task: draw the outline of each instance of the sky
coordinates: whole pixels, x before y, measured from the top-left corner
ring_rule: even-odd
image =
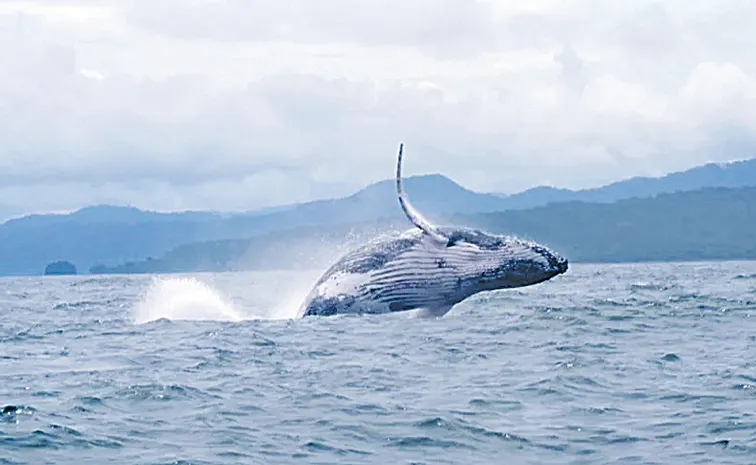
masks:
[[[163,211],[197,209],[236,211],[350,194],[366,184],[393,177],[398,143],[405,143],[405,175],[440,173],[475,191],[513,193],[541,184],[576,189],[596,186],[637,175],[656,176],[706,163],[751,158],[756,133],[756,1],[677,0],[619,2],[615,0],[317,0],[0,0],[0,219],[34,212],[63,211],[103,202]]]

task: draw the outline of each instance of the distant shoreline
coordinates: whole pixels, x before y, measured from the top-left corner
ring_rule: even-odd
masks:
[[[1,275],[0,279],[27,278],[45,278],[62,279],[113,276],[176,275],[209,274],[238,273],[264,273],[310,272],[317,273],[324,268],[304,268],[288,267],[286,268],[269,268],[226,270],[192,270],[148,272],[119,272],[97,273],[79,273],[75,275],[47,275],[43,273],[35,274],[15,274]],[[756,263],[756,258],[711,259],[669,260],[671,261],[658,260],[614,261],[574,261],[569,264],[573,266],[606,266],[639,265],[701,265],[721,263]]]

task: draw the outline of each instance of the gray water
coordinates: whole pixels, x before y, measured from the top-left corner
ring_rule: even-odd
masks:
[[[754,344],[756,301],[756,262],[594,266],[574,264],[568,274],[532,288],[484,294],[466,301],[440,320],[419,320],[407,314],[289,320],[315,273],[233,273],[190,276],[94,276],[0,279],[0,463],[227,464],[299,463],[310,464],[701,464],[756,463],[756,368]]]

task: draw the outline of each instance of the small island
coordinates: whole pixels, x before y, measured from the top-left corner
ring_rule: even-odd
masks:
[[[76,266],[72,263],[67,261],[58,261],[48,264],[44,273],[46,275],[77,275],[77,270]]]

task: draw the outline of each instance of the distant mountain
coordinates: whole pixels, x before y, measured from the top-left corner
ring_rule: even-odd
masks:
[[[601,187],[575,191],[541,186],[513,195],[501,195],[508,201],[507,209],[515,209],[530,208],[556,202],[577,201],[603,203],[632,198],[647,198],[658,194],[690,191],[712,187],[727,187],[732,188],[756,186],[756,159],[718,164],[712,163],[696,167],[685,171],[672,173],[661,177],[636,177],[609,184]]]
[[[274,230],[286,224],[289,228],[332,224],[355,223],[385,218],[403,218],[396,196],[395,180],[391,179],[371,184],[354,194],[345,198],[308,202],[284,211],[280,211],[260,218],[265,224],[275,224]],[[493,194],[477,193],[461,186],[447,177],[437,174],[409,177],[405,181],[405,190],[415,206],[430,218],[436,218],[455,212],[492,212],[507,208],[507,200]]]
[[[107,267],[157,257],[178,246],[199,242],[237,239],[244,240],[254,236],[318,227],[335,228],[369,222],[395,221],[407,225],[396,199],[394,179],[373,183],[348,197],[281,206],[243,213],[198,212],[167,213],[143,211],[136,208],[103,205],[88,207],[69,214],[45,215],[32,215],[8,221],[0,226],[0,275],[17,274],[41,274],[50,261],[69,260],[81,271],[96,265]],[[631,198],[647,198],[662,193],[694,190],[704,187],[727,187],[756,186],[756,159],[724,165],[710,164],[658,178],[634,178],[597,188],[578,191],[540,187],[509,196],[474,192],[461,186],[447,177],[436,174],[410,177],[405,180],[405,189],[415,205],[432,221],[439,221],[457,214],[475,214],[527,209],[550,204],[576,201],[596,203],[605,203]]]
[[[144,211],[135,208],[102,205],[84,208],[69,214],[32,215],[8,221],[0,226],[0,275],[42,273],[47,263],[57,260],[68,260],[82,270],[95,265],[108,266],[158,256],[175,247],[193,242],[226,239],[244,239],[257,235],[306,227],[327,226],[390,219],[406,221],[397,203],[394,180],[375,183],[350,196],[339,199],[323,200],[244,213],[192,212],[165,213]],[[444,176],[428,175],[406,178],[406,190],[418,207],[432,219],[455,212],[495,212],[504,206],[504,200],[495,195],[475,193],[460,186]]]
[[[27,228],[44,227],[63,224],[96,224],[103,223],[132,224],[148,222],[160,222],[187,221],[202,222],[221,218],[221,214],[214,212],[198,212],[190,211],[165,213],[141,210],[135,207],[104,205],[97,205],[82,208],[71,213],[63,214],[35,214],[9,220],[4,223],[0,228],[9,228],[22,227]]]
[[[633,198],[610,203],[565,202],[524,210],[516,210],[476,215],[459,215],[451,220],[457,223],[470,224],[494,232],[515,234],[548,243],[568,256],[572,261],[595,262],[682,261],[695,260],[756,259],[756,187],[737,188],[710,188],[659,195],[649,198]]]
[[[493,232],[513,234],[536,240],[552,247],[573,262],[621,262],[756,259],[756,188],[708,188],[702,190],[661,195],[652,198],[623,200],[608,204],[573,202],[560,203],[528,209],[492,213],[456,214],[447,219],[449,223],[478,227]],[[156,259],[94,269],[97,273],[158,273],[292,268],[325,268],[347,249],[369,238],[407,227],[406,222],[383,221],[360,225],[306,228],[245,239],[206,242],[183,245]]]

